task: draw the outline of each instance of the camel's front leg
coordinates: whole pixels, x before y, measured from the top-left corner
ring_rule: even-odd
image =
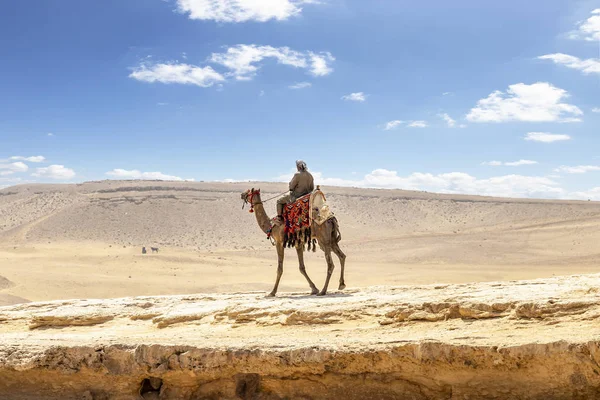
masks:
[[[274,297],[277,293],[278,287],[283,271],[284,251],[284,247],[282,243],[277,243],[276,249],[277,248],[278,261],[277,276],[276,281],[274,287],[272,291],[268,296],[270,297]]]
[[[306,271],[303,256],[304,251],[304,247],[302,246],[297,246],[296,248],[298,256],[299,263],[299,267],[301,274],[305,277],[309,284],[311,289],[311,294],[313,295],[318,293],[319,292],[317,288],[310,278],[309,277]]]
[[[331,255],[331,249],[327,248],[325,251],[325,256],[327,263],[327,275],[325,283],[323,289],[318,294],[318,296],[322,296],[326,294],[330,279],[333,272],[335,266]]]

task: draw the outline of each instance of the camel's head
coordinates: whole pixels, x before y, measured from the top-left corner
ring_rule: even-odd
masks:
[[[254,188],[251,189],[241,194],[241,199],[242,199],[244,203],[242,207],[242,210],[246,204],[250,204],[250,210],[251,214],[254,210],[253,209],[254,205],[261,203],[260,196],[260,189],[255,190]]]

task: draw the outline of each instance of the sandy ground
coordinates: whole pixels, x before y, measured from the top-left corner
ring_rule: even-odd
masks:
[[[525,281],[364,288],[347,290],[322,297],[290,292],[268,299],[261,293],[203,294],[99,300],[64,300],[0,307],[0,395],[13,399],[210,399],[401,399],[592,399],[600,393],[600,351],[598,319],[600,315],[600,273]],[[152,379],[155,385],[144,393],[145,379]]]
[[[95,182],[77,185],[26,185],[0,190],[0,305],[31,301],[71,298],[108,298],[124,296],[271,290],[275,275],[276,259],[275,251],[257,226],[254,216],[241,208],[240,192],[251,187],[261,187],[265,199],[284,190],[285,185],[262,183],[229,184],[154,182]],[[592,202],[517,200],[398,191],[339,188],[324,188],[332,208],[340,222],[343,238],[341,245],[347,255],[346,282],[349,288],[386,285],[474,282],[539,278],[582,273],[594,273],[600,271],[600,204]],[[301,291],[309,289],[298,271],[295,251],[288,249],[280,291]],[[324,282],[326,265],[321,251],[306,256],[308,273],[319,287]],[[161,248],[158,254],[141,254],[141,246]],[[336,287],[338,269],[334,274],[332,288]],[[269,211],[275,208],[272,202],[266,204]]]

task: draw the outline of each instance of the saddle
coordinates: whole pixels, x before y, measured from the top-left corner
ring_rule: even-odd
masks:
[[[291,247],[298,243],[302,245],[308,243],[309,251],[312,243],[314,252],[316,242],[311,233],[311,225],[315,223],[319,225],[334,217],[327,204],[325,196],[318,185],[316,190],[299,198],[295,201],[284,206],[283,217],[285,226],[286,244]]]

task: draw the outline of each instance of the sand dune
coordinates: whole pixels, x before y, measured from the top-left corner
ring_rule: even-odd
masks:
[[[249,290],[269,290],[273,282],[276,258],[274,250],[256,224],[254,216],[241,208],[240,192],[251,187],[260,187],[265,199],[285,190],[285,184],[267,183],[219,183],[104,181],[72,185],[23,185],[0,190],[0,273],[15,284],[0,289],[5,304],[7,295],[33,300],[94,297],[105,298],[135,295],[152,295]],[[537,278],[565,274],[597,272],[600,265],[600,203],[590,202],[530,200],[435,194],[420,192],[324,187],[331,206],[339,219],[343,236],[342,247],[348,255],[347,282],[350,287],[408,284],[446,283]],[[306,283],[297,270],[296,255],[288,251],[281,290],[306,290]],[[307,255],[307,271],[319,286],[324,280],[325,264],[322,252]],[[141,246],[158,246],[160,254],[141,255]],[[273,201],[265,205],[272,214],[276,206]]]

